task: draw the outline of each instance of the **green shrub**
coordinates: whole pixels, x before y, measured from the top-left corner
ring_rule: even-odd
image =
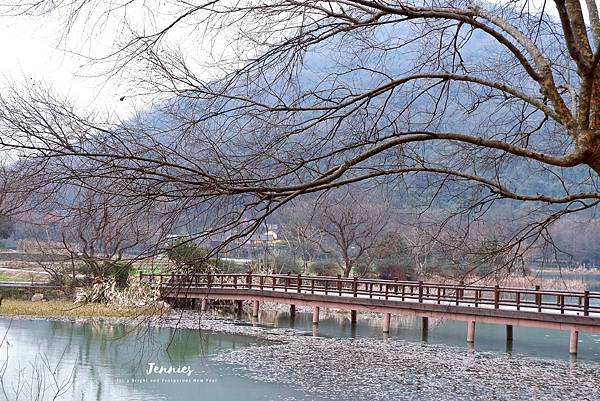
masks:
[[[182,238],[171,245],[167,251],[167,254],[170,260],[174,262],[178,268],[185,268],[190,269],[196,272],[206,272],[215,270],[214,266],[208,261],[208,251],[188,238]]]
[[[271,263],[273,270],[277,272],[285,272],[285,273],[289,272],[293,274],[297,274],[302,273],[302,268],[297,262],[294,258],[287,254],[282,254],[274,257]]]
[[[133,273],[133,267],[131,262],[123,261],[118,261],[114,263],[110,275],[114,277],[115,283],[117,288],[124,288],[128,287],[129,280],[129,276]]]
[[[322,276],[336,276],[342,272],[340,267],[337,263],[325,261],[326,262],[315,262],[311,267],[312,272],[317,275]]]

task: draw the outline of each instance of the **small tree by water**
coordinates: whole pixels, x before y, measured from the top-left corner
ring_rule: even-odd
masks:
[[[167,254],[170,260],[174,262],[177,268],[189,270],[196,272],[206,272],[215,270],[214,264],[208,261],[208,251],[188,238],[181,238],[170,246],[167,251]]]

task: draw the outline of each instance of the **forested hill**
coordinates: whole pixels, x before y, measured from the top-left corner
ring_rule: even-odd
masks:
[[[563,129],[538,110],[471,82],[450,82],[434,77],[408,81],[392,91],[369,97],[368,101],[357,100],[370,88],[382,87],[411,74],[445,73],[468,74],[492,81],[500,79],[533,96],[538,96],[531,81],[523,74],[516,73],[506,65],[506,50],[480,30],[456,30],[433,26],[403,28],[403,25],[393,24],[369,30],[369,36],[342,35],[307,48],[289,69],[267,65],[258,72],[248,72],[230,83],[227,100],[213,98],[205,93],[188,90],[143,114],[142,121],[156,146],[177,146],[173,155],[196,155],[206,169],[221,175],[221,164],[208,149],[218,149],[218,157],[235,159],[239,164],[270,173],[263,178],[274,185],[282,185],[280,157],[303,164],[292,181],[312,178],[316,171],[322,171],[370,146],[409,133],[424,130],[473,134],[488,139],[495,139],[552,155],[561,155],[573,147],[572,143],[563,140]],[[543,194],[554,196],[595,189],[597,184],[586,166],[566,169],[552,167],[497,151],[463,152],[474,157],[461,157],[461,148],[444,143],[431,142],[415,146],[395,147],[362,164],[361,168],[413,167],[423,165],[438,167],[450,158],[457,170],[496,181],[512,191],[528,195]],[[350,118],[323,112],[318,109],[348,103],[354,103],[359,111]],[[402,177],[405,187],[419,189],[429,185],[430,177],[407,173]],[[310,109],[299,112],[291,112],[273,117],[263,111],[263,105]],[[542,47],[558,49],[553,36],[541,29],[537,34]],[[336,157],[322,158],[323,154],[339,146],[352,145],[352,151],[338,153]],[[439,29],[439,43],[421,36],[421,30]],[[459,49],[460,58],[450,55],[440,42]],[[520,12],[509,18],[515,24],[528,24]],[[220,90],[223,83],[214,82],[214,91]],[[309,163],[299,161],[306,158],[317,160]],[[355,146],[356,141],[364,142],[364,146]],[[557,53],[556,62],[563,61]]]

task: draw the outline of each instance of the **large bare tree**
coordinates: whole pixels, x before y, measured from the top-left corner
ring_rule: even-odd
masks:
[[[351,188],[330,192],[327,197],[315,202],[314,211],[305,217],[313,228],[314,235],[305,239],[316,244],[322,252],[335,260],[339,267],[343,277],[349,277],[354,270],[356,275],[362,276],[368,271],[380,248],[385,240],[384,234],[389,225],[391,215],[385,204],[374,201],[369,201],[359,188]]]
[[[76,286],[82,281],[94,279],[103,280],[111,275],[116,275],[124,281],[136,260],[157,254],[166,242],[166,237],[171,227],[170,213],[159,204],[141,199],[132,199],[123,187],[118,195],[111,188],[112,180],[88,179],[85,186],[63,185],[54,188],[56,192],[45,197],[43,202],[38,202],[26,207],[36,209],[35,213],[21,213],[17,218],[26,235],[27,250],[40,255],[39,264],[50,276],[55,283],[70,287]],[[38,198],[37,194],[33,194],[23,200],[27,203]]]
[[[207,211],[218,205],[220,219],[200,237],[237,227],[240,238],[251,233],[265,217],[302,194],[319,192],[361,181],[387,180],[419,200],[423,214],[434,207],[441,221],[432,227],[448,227],[452,219],[462,232],[495,206],[510,207],[526,203],[511,215],[512,231],[498,248],[518,258],[540,239],[548,238],[548,227],[563,215],[595,207],[599,203],[600,143],[600,24],[596,1],[558,0],[540,5],[529,1],[481,3],[459,0],[421,1],[228,1],[106,2],[91,0],[40,1],[23,5],[16,1],[9,12],[62,15],[71,33],[120,25],[113,52],[92,59],[110,67],[111,77],[132,83],[132,94],[150,93],[164,100],[136,118],[120,123],[77,112],[69,103],[38,87],[3,93],[0,102],[2,146],[20,150],[33,163],[62,158],[62,179],[73,178],[82,183],[89,176],[105,175],[124,182],[144,196],[185,207],[195,206]],[[172,44],[183,33],[208,55],[213,44],[224,51],[211,53],[211,62],[191,62],[192,55]],[[89,24],[86,18],[99,19],[103,24]],[[219,75],[205,73],[219,68]]]
[[[66,214],[60,223],[62,227],[61,233],[61,241],[65,250],[70,254],[72,260],[85,264],[93,277],[100,280],[113,273],[115,268],[122,262],[129,263],[133,255],[137,256],[137,252],[145,248],[150,241],[158,242],[165,239],[165,235],[161,231],[162,226],[159,219],[153,219],[148,211],[145,215],[138,214],[136,209],[130,209],[112,204],[113,198],[106,195],[88,190],[81,190],[76,195],[76,202],[65,210]]]

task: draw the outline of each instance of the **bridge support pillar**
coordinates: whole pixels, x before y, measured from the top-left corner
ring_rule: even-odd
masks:
[[[468,321],[467,326],[467,342],[470,343],[474,343],[475,335],[475,321]]]
[[[320,309],[318,306],[314,306],[313,309],[312,325],[318,325],[319,321],[319,315]]]
[[[351,310],[351,324],[356,324],[357,322],[357,311],[355,310]]]
[[[569,352],[572,356],[577,354],[578,342],[578,331],[574,330],[571,330],[570,335],[570,343]]]
[[[240,315],[242,314],[243,310],[243,301],[241,300],[237,300],[236,302],[237,314]]]
[[[383,332],[385,333],[389,333],[390,329],[391,314],[389,313],[384,313],[383,328]]]
[[[508,342],[512,342],[513,340],[513,325],[506,325],[506,341]]]
[[[260,301],[257,300],[253,301],[253,310],[252,317],[257,318],[259,315],[259,302]]]
[[[506,352],[508,355],[512,355],[513,351],[513,342],[511,341],[507,341],[506,346]]]
[[[203,312],[207,311],[207,299],[205,298],[203,298],[201,302],[201,311]]]
[[[428,341],[428,325],[429,327],[428,321],[428,317],[422,317],[421,319],[422,323],[421,332],[421,341],[426,342]]]
[[[290,317],[292,317],[292,318],[296,316],[296,306],[293,304],[291,304],[290,307]]]

